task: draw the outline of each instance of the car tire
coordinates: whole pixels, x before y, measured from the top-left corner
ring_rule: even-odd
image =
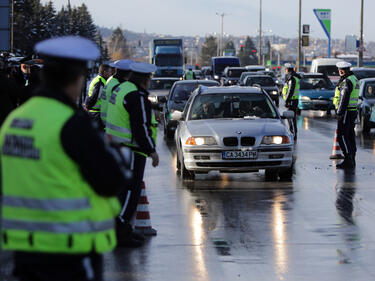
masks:
[[[370,132],[371,127],[366,120],[364,115],[361,113],[360,121],[360,125],[362,132],[366,134]]]
[[[278,174],[279,176],[278,170],[272,169],[266,169],[265,172],[265,180],[268,181],[277,181],[278,179]]]
[[[183,156],[181,156],[180,161],[180,172],[183,180],[194,180],[195,178],[195,173],[186,169],[183,158]]]
[[[279,176],[281,180],[291,180],[293,176],[294,166],[293,164],[291,167],[285,170],[283,170],[279,172]]]

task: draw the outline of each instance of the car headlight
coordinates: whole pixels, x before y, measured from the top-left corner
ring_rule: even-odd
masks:
[[[264,136],[262,142],[262,144],[270,145],[273,144],[289,144],[290,142],[290,140],[288,136]]]
[[[301,99],[303,101],[310,101],[311,100],[310,97],[306,96],[302,96]]]
[[[232,84],[232,81],[230,80],[227,82],[230,84]]]
[[[214,79],[217,79],[215,80],[219,79],[219,76],[218,75],[214,75]]]
[[[277,95],[278,93],[278,91],[274,91],[276,90],[272,91],[271,92],[272,95]]]
[[[158,101],[157,96],[149,96],[148,98],[151,103],[157,103]]]
[[[185,144],[187,145],[191,145],[195,146],[195,145],[199,146],[204,145],[216,145],[217,143],[214,137],[190,137],[186,140]]]

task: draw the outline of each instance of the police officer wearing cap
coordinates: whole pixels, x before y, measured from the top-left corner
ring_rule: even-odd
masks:
[[[115,74],[108,79],[104,87],[101,92],[100,97],[101,101],[100,112],[100,116],[103,124],[106,125],[107,109],[107,103],[109,99],[113,89],[122,83],[123,83],[129,79],[131,71],[130,70],[130,64],[134,62],[131,60],[126,59],[124,60],[119,60],[113,63],[113,66],[115,70]]]
[[[195,74],[190,66],[189,69],[185,72],[184,76],[184,80],[195,80],[196,78]]]
[[[291,129],[291,130],[294,135],[294,138],[296,141],[297,137],[297,113],[299,96],[300,88],[300,81],[301,77],[295,71],[295,66],[289,63],[285,64],[285,69],[286,73],[285,82],[282,92],[283,100],[284,98],[286,108],[293,111],[294,113],[293,125]]]
[[[337,131],[337,136],[340,147],[342,150],[345,158],[343,162],[336,165],[337,168],[342,169],[354,169],[356,164],[355,160],[356,152],[355,130],[355,121],[357,117],[357,106],[359,94],[359,82],[350,69],[351,64],[347,62],[340,62],[336,65],[339,71],[340,77],[335,92],[335,96],[333,101],[337,109],[336,115],[338,120]]]
[[[131,75],[129,81],[121,84],[113,90],[108,102],[106,125],[106,132],[109,138],[123,146],[130,147],[133,151],[133,158],[134,174],[132,186],[127,193],[123,193],[121,199],[123,206],[117,225],[117,233],[120,246],[129,247],[136,247],[142,245],[144,237],[134,233],[130,223],[135,214],[141,191],[141,186],[147,157],[152,158],[152,164],[154,167],[158,166],[159,160],[155,145],[156,141],[156,122],[151,109],[151,103],[148,98],[148,90],[151,80],[151,74],[156,71],[156,67],[152,64],[135,62],[130,65]]]
[[[100,116],[101,101],[100,96],[101,91],[104,87],[108,78],[112,75],[112,70],[109,64],[101,64],[99,68],[99,74],[90,82],[88,94],[85,101],[85,106],[91,118],[97,122],[103,127],[104,127],[101,121]]]
[[[114,219],[121,210],[117,197],[124,186],[129,185],[131,171],[126,169],[125,160],[115,148],[109,145],[105,139],[96,129],[87,114],[77,108],[76,104],[86,77],[87,61],[96,60],[100,55],[99,49],[92,41],[79,37],[70,36],[50,39],[38,43],[34,49],[45,59],[42,74],[42,86],[31,99],[10,114],[0,130],[0,153],[2,197],[2,216],[1,243],[2,249],[14,251],[15,273],[19,281],[34,280],[42,281],[61,280],[102,280],[103,270],[102,253],[110,251],[116,246],[115,224]]]

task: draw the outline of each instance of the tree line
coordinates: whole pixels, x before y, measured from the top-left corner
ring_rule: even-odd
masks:
[[[126,39],[121,28],[116,28],[110,38],[109,42],[105,42],[102,37],[100,31],[95,24],[86,4],[78,6],[72,6],[69,1],[66,6],[62,6],[59,11],[55,10],[52,0],[43,5],[40,0],[14,0],[14,41],[15,53],[19,55],[29,55],[33,53],[33,48],[36,43],[42,40],[58,36],[75,35],[83,36],[96,42],[101,50],[102,60],[130,58],[131,54],[131,50],[128,46]]]

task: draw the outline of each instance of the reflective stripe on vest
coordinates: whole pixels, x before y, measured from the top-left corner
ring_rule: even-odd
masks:
[[[101,81],[105,86],[106,82],[106,81],[102,76],[98,75],[90,82],[88,96],[90,97],[92,96],[95,85]],[[95,104],[89,111],[92,112],[100,112],[101,100],[99,96]]]
[[[19,108],[14,110],[5,121],[0,131],[0,164],[2,179],[2,214],[1,245],[3,250],[55,253],[78,253],[82,254],[91,252],[102,253],[112,250],[116,245],[116,237],[114,229],[114,219],[120,211],[120,206],[116,197],[105,197],[98,196],[83,176],[78,165],[66,153],[61,143],[61,130],[74,114],[74,109],[54,99],[34,96]]]
[[[295,76],[292,76],[292,78],[294,78],[296,83],[295,86],[294,92],[292,98],[291,96],[291,100],[297,100],[299,98],[300,88],[300,79]],[[282,92],[283,98],[285,101],[288,97],[287,96],[289,88],[289,81],[285,83]]]
[[[2,222],[2,227],[5,229],[22,230],[30,232],[42,231],[52,233],[85,233],[106,231],[110,230],[114,228],[114,221],[113,219],[105,221],[96,222],[84,221],[67,223],[47,222],[33,222],[16,220],[4,219]]]
[[[113,76],[111,76],[107,81],[104,88],[103,87],[102,94],[100,112],[101,118],[103,122],[104,125],[106,125],[107,112],[108,104],[110,97],[111,94],[114,87],[119,84],[119,83],[118,79]]]
[[[62,211],[75,210],[88,209],[91,207],[88,198],[82,198],[76,199],[72,198],[66,199],[44,199],[26,198],[18,196],[3,196],[3,206],[12,207],[18,207],[23,208],[43,210],[50,211]]]

